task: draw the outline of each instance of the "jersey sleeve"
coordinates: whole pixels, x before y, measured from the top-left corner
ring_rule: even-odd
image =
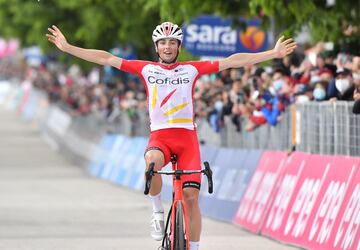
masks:
[[[219,61],[199,61],[195,62],[191,62],[191,66],[192,65],[198,70],[199,74],[199,75],[210,74],[219,72]]]
[[[122,61],[121,65],[119,69],[122,71],[129,73],[140,75],[143,68],[148,62],[139,60],[128,60],[122,59]]]

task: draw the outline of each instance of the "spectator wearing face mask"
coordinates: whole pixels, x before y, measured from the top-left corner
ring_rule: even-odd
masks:
[[[338,100],[347,101],[352,101],[355,99],[353,98],[355,87],[353,82],[351,70],[347,68],[338,68],[336,72],[336,75],[335,86],[337,90],[337,96],[330,99],[332,101]]]
[[[328,98],[326,91],[328,83],[327,81],[323,80],[320,81],[316,83],[314,88],[313,93],[314,100],[318,102],[327,100]]]
[[[356,114],[360,114],[360,56],[357,56],[353,58],[353,66],[352,64],[353,73],[352,73],[354,85],[354,92],[353,97],[355,101],[354,104],[353,109],[353,113]]]
[[[313,92],[313,96],[315,101],[323,101],[327,99],[326,93],[326,89],[325,84],[327,82],[318,82],[317,84],[316,82]]]

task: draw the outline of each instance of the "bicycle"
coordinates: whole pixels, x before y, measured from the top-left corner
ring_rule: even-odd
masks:
[[[183,197],[183,193],[181,176],[191,174],[202,174],[206,175],[208,182],[208,192],[211,194],[213,190],[212,171],[208,162],[204,162],[205,169],[199,170],[177,170],[177,156],[172,154],[171,158],[172,168],[174,170],[168,171],[154,171],[154,163],[149,163],[149,169],[146,171],[145,176],[146,177],[144,194],[148,195],[150,188],[152,177],[156,174],[173,175],[173,199],[171,207],[168,214],[165,228],[165,232],[162,244],[159,248],[159,250],[189,250],[189,240],[185,206]]]

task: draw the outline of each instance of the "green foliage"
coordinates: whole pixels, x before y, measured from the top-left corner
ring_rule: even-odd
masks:
[[[269,27],[269,22],[272,17],[275,21],[277,31],[285,30],[286,33],[294,35],[296,32],[300,31],[303,26],[307,26],[309,29],[314,42],[319,41],[332,41],[336,43],[343,43],[353,41],[359,41],[360,35],[360,2],[356,0],[336,0],[334,6],[328,6],[326,0],[281,0],[277,1],[263,0],[250,0],[250,10],[253,15],[261,14],[264,21],[264,26]],[[357,26],[358,31],[351,34],[345,34],[344,32],[349,25]]]
[[[326,6],[326,0],[225,0],[221,1],[217,0],[198,1],[188,0],[56,0],[0,0],[0,36],[7,37],[18,37],[21,41],[23,46],[37,44],[48,51],[54,50],[54,46],[48,42],[45,36],[48,27],[54,24],[61,28],[70,43],[83,47],[107,50],[118,44],[132,43],[136,48],[140,59],[155,59],[151,35],[155,26],[163,21],[170,21],[180,24],[188,21],[192,18],[202,14],[218,15],[224,17],[231,17],[237,21],[239,16],[248,17],[261,17],[265,28],[270,27],[270,21],[274,19],[276,31],[291,37],[305,25],[310,29],[314,41],[327,40],[338,42],[351,42],[360,40],[360,8],[358,0],[336,0],[335,6]],[[344,35],[344,30],[351,24],[359,30],[349,35]],[[189,58],[189,54],[184,53],[180,58]]]

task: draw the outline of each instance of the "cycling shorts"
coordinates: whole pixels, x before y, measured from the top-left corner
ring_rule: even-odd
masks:
[[[151,132],[149,142],[145,153],[150,150],[160,150],[164,154],[165,162],[164,166],[170,162],[170,158],[172,154],[177,154],[177,168],[181,170],[201,170],[200,153],[198,140],[196,130],[192,130],[181,128],[169,128],[165,129],[156,130]],[[183,188],[188,187],[192,187],[200,189],[201,179],[201,174],[196,174],[184,175],[181,177],[183,182]]]

